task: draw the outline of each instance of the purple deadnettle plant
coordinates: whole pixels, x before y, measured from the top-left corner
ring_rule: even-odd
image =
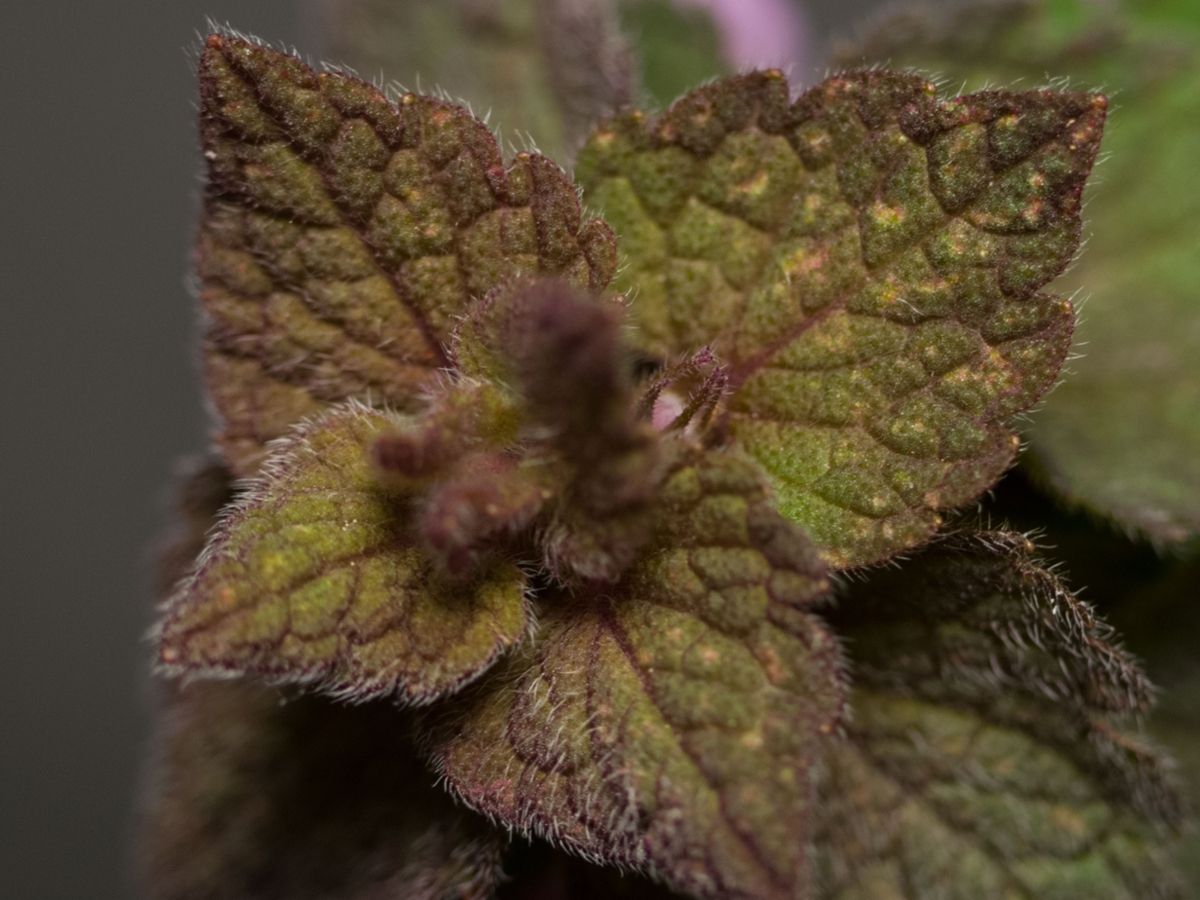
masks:
[[[1020,444],[1009,423],[1054,385],[1073,338],[1073,304],[1043,291],[1079,248],[1081,193],[1097,155],[1108,101],[1092,92],[996,90],[945,98],[924,77],[881,70],[845,71],[796,96],[778,70],[741,74],[691,91],[658,117],[627,108],[593,128],[570,175],[536,152],[505,159],[491,130],[463,106],[414,92],[392,96],[342,70],[322,71],[233,34],[215,33],[200,54],[200,131],[208,173],[196,257],[205,321],[204,368],[220,456],[188,482],[172,587],[154,637],[166,698],[143,854],[152,895],[163,900],[685,896],[707,900],[1044,900],[1176,897],[1161,845],[1182,815],[1159,758],[1130,731],[1153,697],[1147,678],[1017,533],[943,526],[948,514],[986,492],[1012,463]]]

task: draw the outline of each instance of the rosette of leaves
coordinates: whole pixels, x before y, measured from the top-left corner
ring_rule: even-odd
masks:
[[[792,101],[778,72],[746,75],[694,91],[656,122],[632,113],[599,127],[579,164],[587,197],[615,223],[628,264],[613,294],[618,249],[603,221],[583,223],[574,187],[550,161],[525,153],[505,167],[491,133],[462,108],[411,94],[393,103],[371,86],[225,34],[210,37],[201,59],[202,129],[210,179],[197,256],[209,322],[205,349],[224,465],[244,479],[166,605],[156,634],[161,670],[182,680],[168,696],[148,851],[153,891],[160,897],[488,897],[500,882],[509,831],[538,838],[591,862],[649,875],[646,892],[732,900],[868,896],[877,884],[908,900],[952,896],[1125,896],[1155,882],[1156,841],[1179,816],[1153,755],[1121,731],[1150,700],[1146,682],[1095,621],[1011,536],[943,541],[887,579],[857,584],[829,627],[830,570],[886,559],[929,540],[943,511],[983,492],[1010,462],[1016,443],[1005,422],[1052,383],[1070,339],[1071,305],[1037,290],[1071,258],[1079,235],[1078,200],[1103,125],[1104,98],[1084,94],[995,92],[944,100],[921,78],[884,72],[848,73]],[[840,631],[848,636],[859,687],[851,696]],[[957,828],[960,851],[947,864],[939,836]]]

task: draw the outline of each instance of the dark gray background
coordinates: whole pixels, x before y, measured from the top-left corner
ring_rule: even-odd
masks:
[[[303,31],[299,0],[165,0],[70,4],[10,0],[0,5],[1,64],[0,329],[4,393],[0,493],[0,900],[100,900],[132,896],[128,848],[132,802],[150,720],[149,652],[141,636],[150,622],[152,542],[166,520],[166,497],[175,460],[206,447],[206,427],[195,364],[194,315],[184,283],[201,170],[194,135],[194,52],[207,15],[270,39],[312,49],[317,43]],[[828,33],[835,16],[833,0],[815,0],[815,31]]]
[[[161,0],[114,3],[64,3],[8,0],[0,5],[1,139],[0,336],[3,386],[0,584],[0,897],[4,900],[101,900],[132,896],[127,852],[131,802],[149,723],[148,649],[140,637],[150,621],[151,543],[164,521],[164,497],[176,458],[204,448],[206,427],[195,364],[193,310],[184,284],[201,168],[194,133],[193,51],[208,14],[273,39],[303,44],[296,1]]]

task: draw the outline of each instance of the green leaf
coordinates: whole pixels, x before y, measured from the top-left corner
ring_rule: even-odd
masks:
[[[830,742],[825,758],[826,779],[822,788],[820,897],[919,899],[937,897],[1122,900],[1177,897],[1181,888],[1165,857],[1164,837],[1182,813],[1161,761],[1149,746],[1120,732],[1125,716],[1147,710],[1153,692],[1132,658],[1111,643],[1106,628],[1048,572],[1031,560],[1028,540],[1010,533],[979,533],[944,537],[901,566],[848,586],[831,623],[849,643],[856,689],[846,740]]]
[[[938,28],[919,22],[902,29],[891,27],[864,48],[870,59],[939,70],[954,84],[1070,77],[1076,83],[1103,84],[1121,98],[1104,149],[1103,179],[1086,205],[1091,239],[1078,264],[1058,282],[1057,289],[1087,298],[1077,333],[1081,358],[1028,427],[1035,472],[1068,499],[1158,542],[1176,542],[1200,533],[1200,334],[1196,312],[1200,294],[1200,173],[1194,163],[1200,151],[1200,17],[1195,4],[1128,3],[1120,13],[1107,5],[1061,0],[1053,4],[1031,4],[991,16],[980,12]]]
[[[818,556],[799,531],[772,508],[756,465],[729,453],[699,453],[670,477],[660,494],[654,540],[618,584],[550,595],[538,637],[494,676],[453,703],[431,741],[437,767],[468,805],[524,832],[532,832],[585,857],[646,872],[673,888],[706,898],[788,898],[802,895],[807,878],[806,843],[811,815],[810,778],[816,735],[831,733],[841,713],[841,656],[836,641],[809,610],[823,595],[825,584]]]
[[[224,518],[194,572],[168,603],[160,634],[160,660],[168,673],[222,677],[254,675],[282,683],[311,684],[327,692],[355,699],[391,694],[408,703],[424,703],[456,690],[486,670],[503,650],[520,640],[529,626],[524,576],[513,564],[495,559],[469,582],[451,581],[439,573],[412,530],[411,511],[404,499],[384,492],[377,485],[367,450],[376,438],[399,424],[392,416],[350,404],[306,425],[277,446],[261,477]]]
[[[199,683],[170,689],[157,734],[151,794],[142,816],[139,855],[144,883],[155,900],[377,900],[387,896],[413,900],[487,900],[499,880],[506,837],[436,788],[414,745],[409,720],[389,702],[347,706],[310,696],[289,699],[259,685]]]
[[[988,92],[939,101],[933,85],[915,76],[876,71],[833,77],[790,104],[787,84],[778,72],[756,73],[719,82],[689,94],[656,121],[634,112],[602,125],[582,152],[576,170],[588,203],[603,210],[629,263],[616,285],[633,292],[638,348],[666,363],[708,345],[731,369],[731,393],[721,428],[766,468],[783,511],[804,527],[835,566],[860,565],[888,558],[927,539],[941,522],[939,511],[963,504],[989,487],[1010,464],[1019,444],[1005,422],[1034,403],[1054,382],[1070,342],[1074,315],[1070,302],[1037,292],[1071,260],[1080,238],[1080,192],[1095,157],[1107,105],[1100,95],[1058,92]]]
[[[554,274],[585,289],[602,290],[616,269],[612,233],[598,219],[583,224],[576,192],[559,167],[544,157],[524,152],[506,169],[497,142],[485,125],[460,106],[408,93],[393,104],[375,87],[337,71],[319,74],[293,58],[232,37],[212,34],[200,59],[201,131],[209,178],[196,258],[206,316],[205,369],[211,395],[223,424],[217,439],[236,475],[251,475],[265,455],[265,444],[300,419],[352,396],[406,411],[419,407],[423,389],[448,362],[444,350],[457,316],[500,281],[517,274]]]

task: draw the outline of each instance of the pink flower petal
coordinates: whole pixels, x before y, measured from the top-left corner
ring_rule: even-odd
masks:
[[[678,7],[704,8],[711,14],[721,36],[723,53],[728,63],[739,70],[776,67],[794,71],[802,75],[808,73],[808,34],[799,7],[791,0],[673,0]]]
[[[672,393],[664,391],[656,400],[652,411],[652,424],[656,431],[662,431],[668,428],[684,410],[685,406],[682,398]]]

